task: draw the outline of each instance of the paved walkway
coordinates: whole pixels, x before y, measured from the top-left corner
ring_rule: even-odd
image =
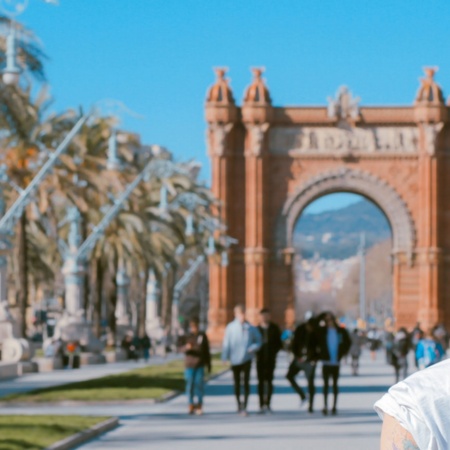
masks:
[[[165,404],[124,406],[115,408],[89,408],[89,414],[119,413],[121,417],[121,427],[82,447],[81,450],[115,449],[144,449],[173,450],[179,448],[185,450],[243,450],[251,447],[260,450],[328,449],[339,450],[369,450],[378,448],[381,424],[373,409],[373,404],[389,387],[393,381],[392,368],[384,364],[381,352],[376,362],[371,361],[364,354],[360,377],[352,377],[348,366],[343,366],[338,416],[321,416],[323,402],[321,393],[316,396],[315,413],[311,415],[299,408],[298,397],[293,394],[284,377],[288,364],[283,354],[277,370],[276,388],[273,403],[275,415],[257,415],[257,396],[253,393],[250,403],[250,417],[243,418],[236,415],[234,399],[231,395],[231,376],[229,372],[208,384],[205,406],[206,413],[203,417],[187,416],[185,399],[181,396]],[[82,412],[66,407],[65,413]],[[317,385],[321,387],[319,370],[317,374]]]
[[[59,406],[38,405],[31,407],[4,406],[0,408],[0,414],[54,414],[115,415],[121,417],[121,424],[119,428],[80,448],[84,450],[109,449],[113,450],[146,449],[171,450],[179,448],[186,450],[243,450],[251,447],[260,450],[295,450],[301,449],[340,450],[378,450],[381,423],[373,410],[373,404],[393,383],[393,369],[384,363],[384,356],[380,353],[376,362],[369,361],[368,355],[363,355],[360,376],[352,377],[348,366],[343,365],[340,383],[339,416],[322,416],[321,411],[323,404],[321,392],[320,367],[317,373],[317,384],[319,391],[315,403],[316,412],[311,415],[299,407],[298,397],[294,394],[284,378],[287,366],[286,356],[281,354],[276,375],[276,385],[273,403],[274,415],[258,415],[257,398],[254,385],[249,407],[250,416],[246,418],[239,417],[235,412],[236,407],[232,392],[231,376],[229,372],[209,383],[206,394],[205,409],[206,413],[203,417],[187,416],[186,411],[186,401],[182,395],[165,404],[151,404],[147,403],[95,405],[66,404]],[[57,384],[102,376],[108,373],[118,373],[136,366],[132,363],[119,363],[106,366],[91,366],[78,371],[66,371],[29,375],[7,382],[0,382],[0,390],[8,386],[9,392]],[[162,363],[155,359],[152,363]]]
[[[122,373],[137,368],[144,367],[148,365],[158,365],[178,357],[169,354],[166,359],[159,356],[152,357],[148,363],[130,361],[95,365],[83,366],[79,369],[58,370],[50,372],[28,374],[8,380],[0,380],[0,398],[13,393],[26,392],[36,389],[43,388],[99,378],[104,376]]]

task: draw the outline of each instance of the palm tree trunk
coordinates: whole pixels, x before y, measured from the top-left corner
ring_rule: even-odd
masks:
[[[111,337],[115,345],[117,342],[117,338],[116,333],[117,329],[116,322],[117,292],[117,282],[116,278],[117,268],[117,263],[115,260],[114,265],[114,269],[112,272],[111,278],[112,286],[109,295],[108,323],[110,331]]]
[[[16,243],[17,272],[16,279],[16,300],[18,308],[18,319],[19,333],[21,337],[26,337],[26,315],[28,303],[28,277],[27,254],[27,240],[26,227],[27,221],[25,211],[20,218],[18,224]]]
[[[149,275],[149,267],[145,267],[145,274],[144,279],[140,282],[143,283],[140,296],[141,298],[140,305],[138,315],[138,330],[139,336],[143,336],[146,331],[146,314],[147,286]]]
[[[84,277],[84,299],[82,299],[83,303],[83,307],[87,318],[89,316],[90,298],[90,286],[89,274],[85,273],[83,279]],[[88,230],[87,228],[88,222],[86,219],[85,214],[82,215],[83,218],[82,223],[82,233],[83,241],[87,238]]]
[[[95,284],[95,292],[94,297],[95,299],[93,315],[94,328],[94,332],[97,338],[101,337],[102,306],[103,283],[104,271],[103,265],[101,259],[99,258],[94,262]]]
[[[164,329],[171,329],[172,319],[172,305],[174,286],[174,281],[175,277],[174,270],[171,266],[171,268],[167,270],[166,274],[163,278],[162,288],[161,309],[161,313]]]

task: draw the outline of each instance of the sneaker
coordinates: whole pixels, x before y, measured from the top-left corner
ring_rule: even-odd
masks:
[[[202,406],[198,406],[195,410],[195,415],[199,416],[203,415],[203,411]]]
[[[266,413],[266,406],[261,406],[259,411],[258,414],[262,415]]]
[[[240,416],[244,417],[248,417],[248,413],[246,409],[242,409],[239,414]]]

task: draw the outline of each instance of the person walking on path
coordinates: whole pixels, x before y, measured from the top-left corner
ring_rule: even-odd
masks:
[[[245,307],[242,305],[237,305],[234,309],[235,320],[228,324],[226,328],[223,344],[222,357],[222,361],[230,361],[233,374],[234,384],[234,391],[238,407],[238,413],[244,416],[248,415],[247,410],[248,400],[250,393],[250,375],[252,359],[260,348],[262,344],[262,339],[259,330],[248,322],[245,317]],[[244,380],[244,400],[241,402],[241,380],[242,376]]]
[[[295,329],[291,348],[294,358],[289,367],[286,377],[290,384],[300,397],[302,405],[305,400],[306,396],[303,390],[298,384],[295,377],[302,371],[303,371],[307,380],[309,396],[309,412],[313,413],[313,406],[315,391],[315,379],[316,363],[319,356],[318,351],[318,345],[314,319],[310,318],[307,322],[300,325]]]
[[[352,373],[354,376],[358,376],[359,366],[359,361],[361,354],[361,350],[363,343],[363,337],[359,329],[356,327],[351,335],[351,345],[350,350]]]
[[[335,317],[332,313],[328,312],[323,314],[323,325],[319,327],[318,335],[320,351],[320,358],[322,362],[322,366],[324,402],[323,414],[328,415],[328,395],[330,378],[332,379],[334,396],[333,405],[331,412],[333,415],[337,414],[337,402],[339,390],[338,387],[338,381],[340,373],[340,362],[343,357],[348,354],[351,344],[350,337],[346,329],[339,327]]]
[[[424,336],[417,344],[415,356],[417,361],[418,367],[421,370],[429,367],[441,361],[445,354],[445,351],[441,343],[434,337],[433,331],[430,331],[424,335]]]
[[[271,400],[273,392],[273,381],[277,355],[282,347],[281,335],[281,331],[279,327],[271,321],[269,309],[265,308],[260,311],[260,324],[258,328],[262,338],[262,345],[257,354],[258,395],[259,394],[260,409],[261,413],[271,412]]]
[[[199,318],[192,318],[189,324],[189,333],[183,339],[183,344],[182,348],[185,354],[185,370],[186,392],[188,403],[188,413],[192,414],[203,415],[203,410],[204,382],[205,368],[211,373],[211,356],[209,343],[206,333],[199,331]],[[194,401],[197,397],[197,402]]]
[[[152,346],[151,341],[148,335],[144,332],[145,333],[141,334],[140,341],[140,347],[142,350],[142,356],[145,362],[147,363],[150,357],[150,350]]]
[[[402,374],[402,379],[406,378],[408,369],[407,356],[411,348],[411,344],[409,336],[406,328],[400,328],[394,336],[394,339],[392,345],[391,355],[390,359],[395,371],[396,382],[397,384],[400,380]]]

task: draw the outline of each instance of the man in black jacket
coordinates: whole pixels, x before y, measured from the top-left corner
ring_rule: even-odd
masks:
[[[294,358],[288,370],[286,377],[295,391],[300,396],[302,404],[306,397],[305,393],[296,381],[296,376],[299,372],[304,371],[308,383],[309,401],[309,412],[313,413],[313,404],[315,392],[315,386],[314,382],[316,366],[316,362],[318,358],[318,344],[315,329],[315,320],[311,318],[305,323],[303,323],[296,328],[292,341],[291,348]]]
[[[271,411],[270,403],[273,392],[273,381],[277,354],[282,347],[281,334],[280,328],[270,320],[270,311],[265,308],[260,311],[260,324],[258,328],[261,335],[263,344],[257,354],[258,393],[259,393],[260,408],[262,413]]]
[[[318,341],[320,349],[320,359],[322,362],[322,371],[324,387],[324,405],[323,414],[328,415],[328,402],[329,380],[332,379],[333,385],[333,390],[334,398],[332,412],[333,416],[337,413],[338,382],[340,371],[340,362],[343,357],[348,354],[351,346],[351,340],[349,334],[345,328],[341,328],[337,323],[335,316],[330,311],[322,314],[319,322],[318,335]]]

